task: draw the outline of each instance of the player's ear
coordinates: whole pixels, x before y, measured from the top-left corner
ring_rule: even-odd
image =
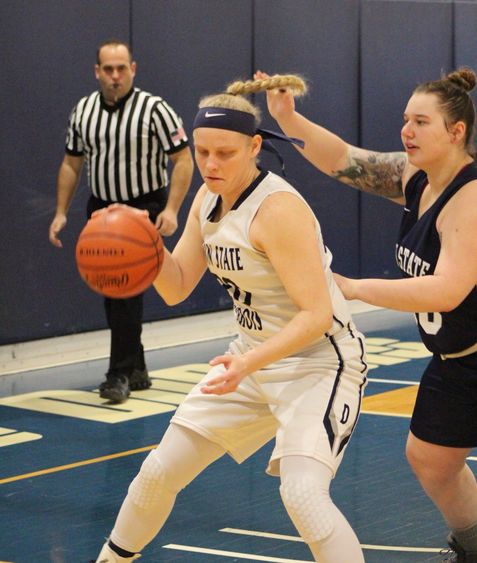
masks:
[[[463,121],[459,121],[450,127],[451,138],[454,143],[458,143],[463,139],[465,138],[466,126],[464,122]]]
[[[262,142],[262,137],[257,134],[252,137],[252,152],[254,157],[256,157],[260,151],[261,150]]]

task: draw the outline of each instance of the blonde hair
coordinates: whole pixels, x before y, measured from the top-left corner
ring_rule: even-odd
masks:
[[[241,81],[236,81],[230,84],[227,88],[227,93],[235,95],[238,94],[252,94],[276,88],[288,88],[294,96],[301,96],[307,93],[307,85],[303,78],[298,75],[288,74],[290,75],[281,75],[277,74],[264,79]]]
[[[255,118],[256,126],[261,121],[261,110],[244,97],[239,95],[235,96],[227,93],[220,93],[218,94],[209,95],[201,98],[198,108],[209,107],[216,107],[236,110],[252,114]]]
[[[245,81],[237,80],[229,84],[226,88],[225,93],[214,94],[203,97],[199,103],[199,108],[208,107],[219,107],[241,111],[252,114],[255,118],[255,123],[257,127],[261,120],[261,109],[243,96],[247,95],[257,93],[276,88],[286,88],[290,90],[294,96],[303,96],[307,91],[307,86],[303,78],[297,75],[279,75],[277,74],[265,79],[249,80]]]

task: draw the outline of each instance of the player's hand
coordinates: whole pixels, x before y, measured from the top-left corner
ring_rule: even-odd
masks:
[[[356,286],[359,280],[352,279],[333,272],[333,274],[335,281],[339,287],[343,294],[346,299],[349,300],[356,299]]]
[[[177,229],[178,225],[177,214],[170,210],[166,208],[158,215],[156,221],[155,225],[158,230],[162,236],[171,236]]]
[[[207,381],[201,389],[202,393],[209,394],[223,395],[235,391],[242,380],[247,375],[246,368],[246,363],[243,356],[239,356],[230,354],[225,354],[227,355],[218,356],[212,359],[209,363],[212,366],[223,364],[225,371],[219,375]]]
[[[284,119],[292,115],[295,110],[295,104],[294,97],[290,90],[286,88],[274,88],[266,91],[268,92],[266,93],[268,110],[271,116],[279,122]],[[270,77],[267,73],[257,70],[254,75],[254,79],[265,79]]]
[[[49,239],[51,243],[55,246],[59,248],[63,247],[61,240],[58,237],[59,232],[64,228],[67,222],[67,219],[65,215],[56,215],[53,220],[49,228]]]

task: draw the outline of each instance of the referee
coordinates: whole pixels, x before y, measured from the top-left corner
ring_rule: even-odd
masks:
[[[98,47],[95,74],[101,89],[79,100],[71,113],[66,142],[66,153],[58,171],[56,212],[49,229],[49,241],[58,248],[63,246],[57,234],[65,227],[69,208],[80,179],[84,162],[87,162],[88,180],[92,192],[87,205],[88,218],[96,210],[118,202],[149,211],[150,218],[163,236],[172,235],[177,228],[178,213],[191,183],[193,171],[193,162],[188,140],[181,119],[162,98],[133,87],[136,67],[129,44],[111,39]],[[107,322],[111,332],[110,360],[106,380],[100,386],[100,396],[114,403],[121,403],[127,399],[131,390],[147,389],[151,384],[146,366],[141,338],[143,310],[143,294],[130,298],[104,300]],[[169,190],[167,165],[169,158],[172,164]]]

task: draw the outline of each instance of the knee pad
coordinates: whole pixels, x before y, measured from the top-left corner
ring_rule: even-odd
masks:
[[[149,454],[143,463],[139,472],[129,486],[128,493],[132,501],[141,508],[146,509],[150,508],[158,502],[162,494],[172,495],[176,495],[178,491],[174,491],[173,485],[169,483],[167,473],[154,449]]]
[[[308,475],[288,477],[284,479],[280,487],[280,492],[282,500],[291,519],[300,535],[307,544],[324,540],[332,533],[334,528],[333,505],[328,493],[329,492],[322,489],[313,477]]]

